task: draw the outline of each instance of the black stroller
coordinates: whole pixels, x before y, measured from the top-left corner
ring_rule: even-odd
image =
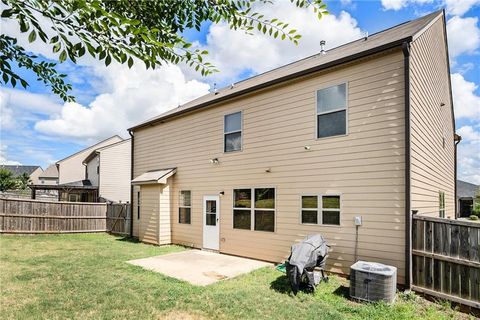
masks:
[[[301,289],[312,292],[316,289],[315,288],[322,280],[327,282],[329,277],[325,277],[324,270],[328,254],[329,246],[321,234],[307,236],[302,242],[293,245],[291,249],[291,254],[286,264],[286,272],[293,290],[295,294]],[[320,268],[321,275],[313,270],[317,267]]]

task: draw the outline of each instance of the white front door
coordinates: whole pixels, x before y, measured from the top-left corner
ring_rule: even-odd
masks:
[[[204,196],[203,203],[203,248],[214,250],[219,250],[219,214],[220,210],[219,205],[219,196]]]

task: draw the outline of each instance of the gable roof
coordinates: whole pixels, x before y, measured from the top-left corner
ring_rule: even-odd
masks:
[[[57,164],[52,164],[48,166],[46,170],[42,172],[39,176],[39,178],[58,178],[59,175],[57,166],[55,165]]]
[[[62,159],[57,161],[56,164],[60,164],[59,163],[64,161],[81,153],[92,148],[109,140],[116,138],[121,139],[119,140],[123,141],[123,137],[122,139],[119,135],[114,135],[95,144],[91,146],[89,146],[77,152],[66,157]]]
[[[153,170],[145,172],[131,181],[132,185],[156,184],[166,184],[168,178],[176,173],[176,168],[167,168],[165,169]]]
[[[82,162],[85,165],[93,159],[94,159],[97,154],[104,150],[130,141],[131,139],[132,138],[128,138],[128,139],[110,144],[106,146],[103,146],[99,148],[92,151]]]
[[[261,89],[315,72],[334,66],[348,62],[370,55],[401,46],[405,42],[410,42],[425,30],[429,26],[440,17],[444,16],[444,11],[440,10],[417,19],[403,23],[393,27],[335,48],[329,50],[324,54],[317,54],[255,76],[236,83],[232,86],[207,94],[128,129],[130,131],[157,123],[182,114],[207,107],[217,103],[243,95],[253,91]]]
[[[479,191],[480,186],[474,184],[459,180],[457,180],[457,197],[460,198],[474,198],[477,191]]]
[[[0,165],[0,168],[5,169],[6,169],[12,172],[12,174],[16,177],[26,173],[29,175],[30,175],[37,169],[42,167],[38,166],[18,165]]]

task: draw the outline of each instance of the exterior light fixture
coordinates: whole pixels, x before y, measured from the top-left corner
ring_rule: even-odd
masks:
[[[208,161],[212,164],[218,164],[219,163],[219,159],[217,158],[213,158]]]

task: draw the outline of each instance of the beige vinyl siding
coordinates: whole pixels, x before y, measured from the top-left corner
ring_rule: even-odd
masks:
[[[38,184],[40,183],[39,176],[43,173],[43,169],[41,167],[37,167],[30,175],[30,177],[29,175],[32,184]]]
[[[162,245],[172,243],[171,239],[170,206],[171,201],[170,194],[170,186],[161,184],[154,184],[150,185],[144,185],[140,186],[141,211],[140,219],[135,218],[134,223],[136,222],[139,227],[136,228],[139,240],[149,243]],[[135,207],[134,214],[138,213],[137,212]]]
[[[138,209],[138,192],[140,191],[140,187],[138,186],[134,186],[133,189],[132,210],[133,218],[133,222],[132,235],[135,237],[139,237],[139,230]],[[142,214],[142,209],[140,205],[140,214]]]
[[[131,160],[131,140],[127,140],[99,150],[100,156],[100,171],[99,192],[99,196],[110,201],[120,202],[125,202],[130,201]]]
[[[118,136],[114,136],[88,148],[84,149],[73,155],[69,157],[58,162],[59,166],[59,184],[77,181],[85,179],[85,167],[83,164],[83,162],[88,155],[94,150],[99,148],[123,140]]]
[[[160,188],[161,190],[160,197],[159,226],[159,244],[171,244],[171,204],[172,196],[170,192],[171,187],[168,183],[167,185],[161,185]],[[169,181],[170,182],[172,178],[170,178]]]
[[[348,273],[349,267],[354,261],[355,234],[354,217],[359,214],[363,219],[363,225],[359,229],[358,258],[392,264],[399,268],[399,281],[403,283],[404,273],[404,105],[403,55],[399,49],[351,64],[250,94],[234,100],[160,124],[134,131],[134,176],[159,168],[177,167],[177,173],[173,176],[171,221],[172,225],[172,242],[202,248],[202,200],[204,195],[218,195],[222,190],[226,194],[220,197],[220,252],[279,262],[288,258],[291,244],[312,233],[323,233],[332,246],[327,268],[333,271]],[[276,187],[276,229],[275,233],[232,229],[232,198],[233,188]],[[316,139],[316,90],[344,82],[348,85],[348,135],[321,139]],[[342,203],[341,226],[313,226],[300,224],[301,194],[340,194]],[[243,152],[223,153],[223,116],[236,111],[243,111]],[[192,190],[191,224],[178,224],[178,194],[179,190]],[[154,207],[144,201],[158,201],[153,197],[142,196],[142,206]],[[218,157],[220,164],[214,165],[208,161]],[[304,146],[310,146],[310,151],[305,150]]]
[[[86,166],[87,175],[86,178],[93,184],[91,185],[98,186],[99,184],[99,175],[97,170],[97,166],[98,168],[100,164],[100,156],[96,155],[93,159],[88,162]]]
[[[146,185],[141,187],[140,200],[141,198],[141,217],[138,221],[138,234],[139,240],[145,242],[155,244],[159,244],[159,217],[160,195],[160,185]]]
[[[418,210],[419,214],[439,216],[439,191],[445,192],[445,216],[455,217],[454,207],[455,203],[454,186],[454,139],[449,82],[448,61],[443,24],[443,16],[439,17],[431,26],[411,44],[411,173],[412,210]],[[443,148],[443,137],[445,141],[445,148]]]

